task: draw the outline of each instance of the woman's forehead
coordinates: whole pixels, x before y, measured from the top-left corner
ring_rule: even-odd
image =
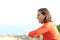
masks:
[[[38,12],[39,16],[41,13],[42,12]]]

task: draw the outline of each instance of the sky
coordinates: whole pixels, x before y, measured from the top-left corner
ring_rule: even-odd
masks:
[[[41,8],[45,8],[49,9],[50,13],[51,13],[52,17],[53,20],[56,25],[60,24],[60,14],[59,16],[60,12],[60,5],[58,4],[60,4],[59,0],[0,0],[0,35],[8,35],[6,34],[13,35],[17,35],[28,34],[28,32],[37,28],[41,26],[41,24],[39,24],[37,18],[36,19],[37,15],[37,10]]]

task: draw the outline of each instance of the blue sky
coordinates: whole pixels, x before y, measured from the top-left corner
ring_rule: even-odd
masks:
[[[37,10],[40,8],[44,8],[44,7],[49,9],[50,13],[51,13],[52,17],[53,20],[56,25],[60,24],[60,14],[59,16],[60,10],[60,4],[59,6],[60,2],[59,0],[0,0],[0,35],[7,35],[8,34],[13,35],[11,34],[15,35],[26,34],[28,34],[28,32],[37,28],[41,26],[41,24],[39,24],[37,18],[36,19],[37,15]]]
[[[37,26],[35,25],[25,25],[13,24],[0,24],[0,35],[24,35],[24,34],[28,35],[28,32],[37,28]]]

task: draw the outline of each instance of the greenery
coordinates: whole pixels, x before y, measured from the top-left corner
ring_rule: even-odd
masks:
[[[56,26],[58,27],[57,28],[60,34],[60,24]]]

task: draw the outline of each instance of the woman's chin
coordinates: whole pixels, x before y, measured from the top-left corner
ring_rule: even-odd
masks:
[[[41,23],[40,20],[39,23]]]
[[[39,21],[39,23],[43,24],[44,23]]]

